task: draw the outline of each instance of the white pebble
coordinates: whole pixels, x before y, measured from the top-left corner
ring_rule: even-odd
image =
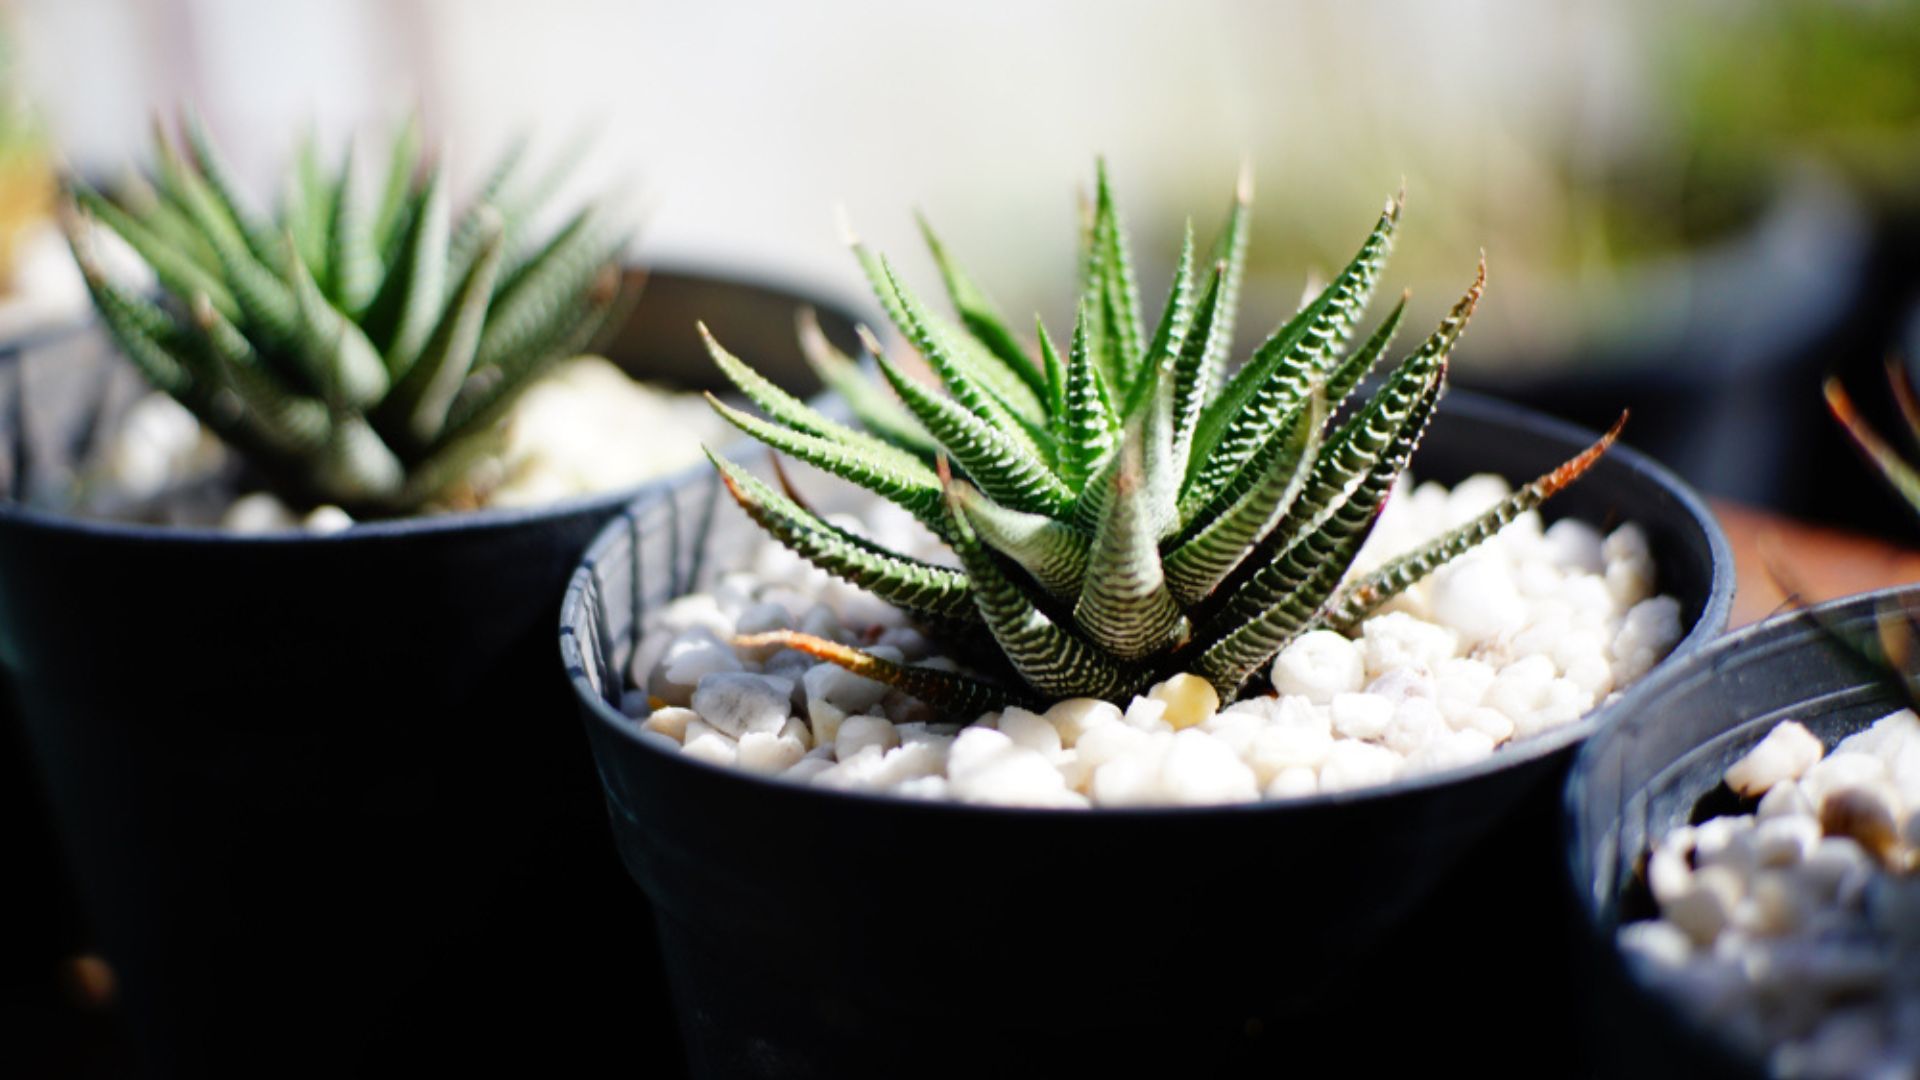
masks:
[[[1438,709],[1431,700],[1423,698],[1408,698],[1395,707],[1391,724],[1383,740],[1388,748],[1403,756],[1410,756],[1431,742],[1453,733]],[[1487,748],[1491,750],[1491,739]]]
[[[1104,700],[1089,698],[1075,698],[1061,701],[1050,707],[1044,715],[1057,731],[1061,745],[1068,748],[1074,747],[1083,733],[1098,723],[1120,721],[1123,715],[1118,707]]]
[[[1629,523],[1619,527],[1603,541],[1602,554],[1606,565],[1604,583],[1617,605],[1630,608],[1652,595],[1655,578],[1655,567],[1646,535],[1639,526]]]
[[[1123,720],[1127,725],[1143,731],[1167,732],[1172,730],[1172,726],[1164,719],[1167,709],[1167,702],[1161,699],[1137,695],[1129,704],[1123,716]]]
[[[1384,736],[1394,721],[1395,704],[1386,697],[1368,693],[1342,693],[1334,696],[1331,703],[1331,717],[1333,730],[1347,739],[1377,740]]]
[[[1801,786],[1816,806],[1822,804],[1829,792],[1847,787],[1872,787],[1888,780],[1886,763],[1875,754],[1837,749],[1810,767],[1800,779]]]
[[[936,741],[905,741],[900,745],[884,752],[878,768],[871,777],[871,782],[880,789],[894,789],[923,778],[940,776],[947,768],[951,740]]]
[[[903,797],[931,801],[944,801],[952,798],[948,781],[942,776],[922,776],[902,783],[892,789],[893,794]]]
[[[1318,791],[1318,780],[1315,770],[1309,767],[1297,766],[1280,770],[1266,786],[1263,793],[1269,799],[1301,798],[1314,794]]]
[[[1458,654],[1460,637],[1446,627],[1424,621],[1400,612],[1392,612],[1368,619],[1363,625],[1359,646],[1365,670],[1370,677],[1405,668],[1434,668]]]
[[[1628,612],[1611,645],[1616,681],[1624,684],[1642,675],[1669,652],[1681,637],[1680,607],[1672,597],[1660,596],[1638,601]]]
[[[1505,713],[1489,707],[1479,706],[1467,710],[1455,718],[1450,718],[1449,723],[1456,730],[1474,730],[1486,735],[1497,744],[1513,737],[1517,729],[1514,721]]]
[[[1810,816],[1772,816],[1759,820],[1754,830],[1752,843],[1757,865],[1770,868],[1792,867],[1804,860],[1821,838],[1819,823]]]
[[[1822,758],[1824,748],[1819,738],[1798,722],[1786,721],[1777,725],[1761,740],[1726,771],[1725,780],[1730,788],[1744,797],[1758,797],[1783,781],[1798,780]]]
[[[885,718],[866,715],[848,716],[840,725],[834,744],[837,758],[842,762],[870,747],[885,751],[900,745],[900,738],[893,724]]]
[[[728,641],[735,634],[735,623],[720,608],[715,598],[709,594],[695,593],[676,598],[658,613],[658,626],[673,632],[703,627],[719,640]]]
[[[1351,640],[1331,630],[1315,630],[1298,636],[1280,652],[1273,663],[1272,680],[1275,690],[1282,694],[1298,694],[1317,704],[1328,704],[1336,694],[1361,690],[1365,676],[1365,667],[1359,651]]]
[[[730,766],[736,763],[739,748],[733,739],[700,719],[687,724],[683,753],[690,757],[716,765]]]
[[[648,684],[651,693],[671,705],[687,705],[695,688],[706,675],[724,672],[739,672],[744,668],[732,648],[721,640],[708,627],[696,627],[683,631],[671,638]]]
[[[1230,747],[1201,730],[1182,730],[1175,735],[1161,763],[1161,788],[1167,802],[1183,805],[1203,805],[1251,801],[1260,795],[1254,772],[1235,755]]]
[[[837,742],[839,729],[844,722],[847,714],[842,710],[822,700],[810,699],[807,704],[808,721],[814,745],[831,747]]]
[[[1723,866],[1698,870],[1691,877],[1686,888],[1662,907],[1663,917],[1685,932],[1697,946],[1710,946],[1730,921],[1743,892],[1742,880],[1734,870]]]
[[[1080,760],[1087,769],[1096,770],[1110,762],[1135,757],[1144,751],[1152,737],[1149,733],[1122,722],[1099,723],[1084,732],[1077,741],[1075,748]]]
[[[790,720],[779,733],[749,732],[741,736],[738,742],[738,766],[748,771],[766,774],[778,773],[789,769],[803,758],[807,751],[805,728],[798,720]]]
[[[1343,790],[1389,783],[1398,773],[1402,763],[1401,757],[1390,750],[1374,744],[1352,740],[1339,740],[1334,743],[1318,773],[1320,789],[1326,791]]]
[[[832,768],[835,763],[829,758],[806,755],[781,775],[785,779],[802,783],[811,782],[820,774]]]
[[[1803,817],[1811,819],[1817,815],[1817,809],[1802,787],[1795,780],[1785,780],[1773,784],[1761,799],[1756,809],[1756,817],[1763,820],[1779,817]]]
[[[308,513],[301,523],[302,529],[310,534],[325,535],[335,534],[351,528],[355,523],[355,519],[339,506],[328,504],[319,506]]]
[[[1330,722],[1301,698],[1283,698],[1279,711],[1268,723],[1253,730],[1244,750],[1245,759],[1262,783],[1270,783],[1279,773],[1291,768],[1319,768],[1341,741],[1334,740]]]
[[[1678,899],[1689,887],[1692,875],[1691,855],[1693,830],[1690,826],[1677,830],[1655,846],[1648,859],[1647,874],[1649,889],[1655,899],[1663,908]]]
[[[1518,724],[1546,703],[1548,692],[1555,678],[1555,671],[1551,659],[1541,656],[1528,656],[1515,661],[1501,669],[1485,697],[1485,704],[1502,712]]]
[[[1443,728],[1438,734],[1421,742],[1407,757],[1406,768],[1409,773],[1422,773],[1462,767],[1484,759],[1492,753],[1496,744],[1491,736],[1470,728],[1456,731]]]
[[[1562,518],[1551,525],[1544,531],[1544,540],[1552,561],[1562,568],[1590,574],[1603,574],[1605,569],[1602,538],[1597,530],[1584,522],[1571,518]]]
[[[1443,713],[1452,719],[1454,715],[1481,705],[1497,674],[1494,668],[1482,660],[1462,657],[1447,660],[1438,666],[1434,675],[1435,694]]]
[[[678,743],[684,742],[689,725],[699,719],[698,714],[691,709],[675,707],[665,707],[651,712],[643,719],[642,726],[645,730],[657,732],[664,735]]]
[[[750,732],[779,733],[791,715],[791,684],[784,680],[748,672],[719,672],[702,676],[691,697],[691,706],[708,724],[731,737],[737,738]]]
[[[1519,592],[1508,564],[1486,552],[1476,550],[1436,572],[1433,579],[1432,607],[1438,621],[1456,630],[1466,642],[1478,642],[1517,632],[1526,622],[1528,605]]]
[[[1021,708],[1015,707],[1003,711],[997,730],[1010,739],[1014,744],[1039,753],[1049,758],[1061,752],[1063,745],[1058,730],[1044,717]]]
[[[1109,806],[1153,805],[1161,801],[1158,759],[1144,756],[1127,756],[1110,760],[1093,769],[1090,784],[1090,794],[1095,805]],[[1169,741],[1173,738],[1169,733],[1161,737]]]
[[[256,492],[238,497],[227,508],[221,520],[221,528],[238,534],[257,534],[294,529],[298,524],[298,520],[290,509],[278,498],[267,492]]]
[[[1564,665],[1563,674],[1567,680],[1580,688],[1593,700],[1598,700],[1611,692],[1615,685],[1614,671],[1604,654],[1597,653],[1571,660]]]

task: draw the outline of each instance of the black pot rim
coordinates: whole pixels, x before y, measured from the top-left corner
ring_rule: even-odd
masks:
[[[559,650],[577,699],[591,711],[593,720],[645,753],[744,783],[770,786],[791,792],[794,797],[850,801],[896,812],[1011,817],[1039,814],[1118,822],[1171,818],[1197,820],[1299,811],[1391,799],[1482,778],[1513,766],[1544,758],[1588,738],[1621,710],[1631,695],[1599,706],[1571,723],[1502,747],[1478,762],[1373,786],[1312,795],[1296,799],[1199,806],[1118,807],[1079,811],[905,799],[878,793],[815,788],[692,759],[665,750],[640,737],[638,724],[611,707],[589,683],[586,660],[574,630],[591,590],[593,567],[635,520],[629,508],[596,537],[570,581],[561,609]],[[1665,467],[1624,445],[1616,444],[1609,452],[1625,465],[1654,478],[1685,508],[1707,539],[1713,570],[1702,612],[1671,652],[1635,684],[1635,689],[1650,677],[1697,652],[1713,639],[1731,608],[1734,584],[1731,546],[1704,501]],[[1454,389],[1446,395],[1455,407],[1532,432],[1590,444],[1599,436],[1575,425],[1484,395]]]
[[[89,518],[26,506],[9,500],[0,501],[0,524],[55,534],[73,534],[101,540],[170,545],[219,545],[243,548],[277,548],[305,546],[347,546],[461,531],[509,530],[524,525],[581,514],[605,513],[626,505],[649,491],[686,484],[710,466],[703,462],[635,484],[605,492],[582,494],[524,507],[491,508],[361,522],[333,533],[311,533],[296,528],[257,533],[242,533],[206,526],[173,526]],[[755,267],[736,272],[715,261],[624,262],[623,272],[677,276],[787,294],[818,309],[849,312],[858,318],[869,314],[864,303],[851,303],[834,292],[795,284],[795,278],[781,271]],[[73,323],[36,332],[0,346],[0,356],[11,356],[105,330],[90,309],[86,317]]]
[[[1817,619],[1845,608],[1876,606],[1883,601],[1920,595],[1920,584],[1898,585],[1835,598],[1807,607],[1785,611],[1726,633],[1698,649],[1661,665],[1636,682],[1612,707],[1625,715],[1643,713],[1646,703],[1657,699],[1675,687],[1724,662],[1727,657],[1745,651],[1753,642],[1790,634],[1800,639],[1825,634]],[[1590,887],[1581,880],[1575,857],[1574,827],[1584,795],[1584,779],[1599,751],[1585,746],[1576,757],[1561,796],[1563,863],[1578,895],[1589,931],[1605,932],[1597,923]]]

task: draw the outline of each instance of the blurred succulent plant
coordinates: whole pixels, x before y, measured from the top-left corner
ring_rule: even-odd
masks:
[[[488,448],[498,422],[515,399],[551,363],[582,351],[620,305],[619,254],[627,239],[596,205],[581,209],[539,245],[520,241],[525,225],[564,176],[564,166],[526,178],[519,144],[503,155],[469,208],[455,216],[442,168],[422,156],[418,126],[410,121],[394,139],[378,186],[354,166],[351,146],[337,171],[323,169],[310,139],[304,142],[271,222],[247,208],[200,122],[188,116],[180,149],[157,128],[152,184],[136,177],[110,198],[74,180],[66,230],[99,313],[129,358],[154,385],[177,399],[249,459],[277,492],[297,504],[335,503],[363,516],[410,513],[461,477]],[[109,279],[93,249],[88,217],[114,231],[151,266],[168,297],[157,303]]]
[[[1402,206],[1391,199],[1353,260],[1231,375],[1225,373],[1249,225],[1250,182],[1243,176],[1209,269],[1197,275],[1190,223],[1167,305],[1147,334],[1128,248],[1103,168],[1084,236],[1078,324],[1064,354],[1039,325],[1036,354],[1024,344],[929,229],[925,235],[965,329],[928,310],[885,261],[854,240],[854,250],[891,318],[946,388],[946,396],[913,379],[866,339],[892,395],[864,382],[848,357],[822,351],[819,362],[868,430],[842,425],[780,391],[708,337],[710,352],[724,373],[769,419],[712,400],[721,415],[769,447],[859,485],[905,508],[955,551],[961,568],[936,565],[883,549],[818,517],[798,499],[710,452],[731,494],[764,529],[818,566],[925,619],[987,631],[1024,687],[1007,687],[928,667],[897,664],[838,643],[786,631],[769,637],[959,713],[976,712],[1016,701],[1084,696],[1124,700],[1154,681],[1191,671],[1228,699],[1283,646],[1309,628],[1348,625],[1573,481],[1605,451],[1614,434],[1455,531],[1355,581],[1344,580],[1384,501],[1419,440],[1443,391],[1447,360],[1482,292],[1485,268],[1438,328],[1337,426],[1330,420],[1386,351],[1404,313],[1405,298],[1350,356],[1346,350],[1386,259]]]
[[[1920,471],[1874,429],[1860,413],[1838,376],[1829,376],[1824,382],[1824,393],[1830,412],[1838,420],[1861,453],[1901,497],[1920,514]],[[1888,358],[1885,371],[1892,398],[1906,427],[1909,445],[1920,448],[1920,397],[1908,368],[1896,358]]]

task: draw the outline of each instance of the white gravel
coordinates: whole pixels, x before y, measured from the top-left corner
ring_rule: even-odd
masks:
[[[1622,927],[1617,938],[1631,966],[1644,980],[1681,998],[1703,1018],[1764,1056],[1772,1073],[1787,1077],[1911,1078],[1920,1075],[1920,801],[1920,718],[1904,709],[1843,740],[1827,754],[1818,738],[1796,721],[1781,723],[1725,773],[1728,786],[1760,801],[1754,814],[1723,816],[1671,831],[1649,853],[1647,875],[1660,915]]]
[[[699,758],[770,772],[820,786],[977,803],[1055,807],[1233,803],[1371,786],[1483,760],[1505,742],[1572,722],[1665,656],[1682,635],[1678,602],[1655,594],[1654,567],[1644,535],[1630,523],[1605,536],[1585,523],[1564,519],[1547,528],[1529,512],[1483,546],[1396,598],[1349,636],[1325,630],[1302,635],[1276,658],[1271,671],[1275,694],[1222,704],[1204,679],[1179,674],[1122,708],[1092,700],[1061,701],[1040,715],[1018,709],[978,717],[964,729],[938,725],[924,704],[791,650],[742,649],[723,644],[737,634],[794,628],[909,662],[951,663],[894,608],[813,568],[777,542],[765,541],[745,569],[724,575],[710,593],[689,595],[652,614],[631,666],[627,712]],[[1452,489],[1402,480],[1356,565],[1359,574],[1483,512],[1511,490],[1498,476],[1476,476]],[[903,511],[876,501],[863,514],[831,519],[892,548],[948,562],[942,547]],[[802,753],[746,745],[747,735],[783,731],[791,719]],[[699,728],[676,717],[689,702],[708,721]],[[787,685],[786,710],[775,704]]]

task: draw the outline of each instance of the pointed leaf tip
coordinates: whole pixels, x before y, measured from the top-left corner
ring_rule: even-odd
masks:
[[[1540,481],[1542,499],[1550,498],[1571,484],[1592,467],[1613,446],[1628,420],[1629,412],[1624,410],[1612,426],[1594,444],[1545,475]]]

